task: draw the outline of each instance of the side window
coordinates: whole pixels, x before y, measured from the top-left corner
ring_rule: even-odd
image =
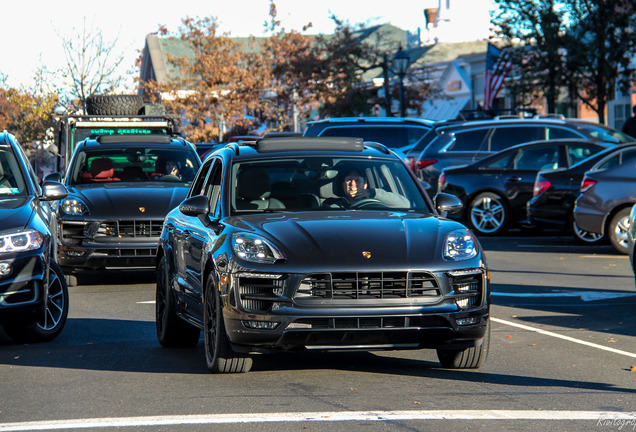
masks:
[[[545,139],[545,127],[541,126],[508,126],[504,127],[495,127],[491,138],[490,151],[497,152],[515,145],[532,141]]]
[[[622,152],[619,154],[621,158],[620,163],[621,164],[626,163],[624,162],[635,158],[636,158],[636,150],[630,149],[632,150],[626,150]]]
[[[569,162],[569,166],[571,166],[586,159],[599,151],[599,149],[587,146],[576,144],[569,144],[567,147],[567,151]]]
[[[199,170],[188,194],[188,197],[204,194],[203,186],[206,178],[215,159],[213,158],[208,160],[204,164]]]
[[[489,169],[505,169],[510,168],[512,164],[512,160],[514,159],[518,152],[513,152],[509,154],[499,158],[496,160],[483,167]]]
[[[205,195],[209,198],[210,208],[211,212],[216,215],[217,213],[219,202],[221,198],[222,170],[222,165],[221,161],[217,159],[214,164],[213,164],[205,186]]]
[[[480,129],[454,133],[454,139],[451,145],[447,149],[447,151],[461,152],[462,151],[487,151],[487,136],[490,129]]]
[[[553,146],[535,147],[527,149],[520,149],[515,164],[515,168],[518,170],[537,170],[554,169],[558,168],[559,152],[559,146]]]
[[[572,130],[558,127],[547,127],[547,133],[546,138],[551,140],[556,139],[577,139],[582,137],[582,135]]]

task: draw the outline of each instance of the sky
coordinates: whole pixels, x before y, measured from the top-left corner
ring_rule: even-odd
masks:
[[[135,0],[108,0],[103,2],[80,0],[22,0],[3,2],[0,47],[3,58],[0,62],[0,73],[6,75],[8,86],[32,85],[35,70],[43,64],[50,70],[55,70],[64,66],[64,54],[62,46],[62,37],[68,38],[81,31],[84,21],[90,26],[99,29],[107,42],[117,41],[114,51],[124,55],[122,71],[133,70],[134,62],[143,46],[147,34],[157,31],[161,24],[176,33],[185,17],[218,17],[221,31],[236,37],[251,35],[259,36],[264,34],[264,24],[269,18],[270,0],[153,0],[146,2]],[[329,16],[334,15],[352,25],[363,23],[367,25],[390,23],[405,30],[425,29],[424,8],[438,6],[438,0],[322,0],[310,2],[306,0],[275,0],[278,13],[277,17],[286,30],[301,30],[305,24],[312,23],[310,34],[334,32],[334,24]],[[470,24],[462,27],[473,35],[485,26],[475,24],[474,18],[476,9],[488,9],[491,0],[452,0],[466,3],[465,18]]]

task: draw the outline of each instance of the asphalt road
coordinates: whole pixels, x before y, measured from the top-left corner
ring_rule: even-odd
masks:
[[[453,371],[441,369],[433,350],[368,353],[286,354],[259,357],[250,373],[235,375],[208,374],[201,342],[196,349],[166,350],[156,340],[154,325],[154,274],[100,273],[80,280],[80,285],[71,288],[71,308],[66,328],[58,339],[48,344],[15,345],[0,331],[0,432],[33,430],[238,431],[248,430],[295,431],[400,431],[451,430],[525,431],[636,430],[636,289],[628,258],[614,253],[611,247],[583,247],[566,237],[513,236],[482,239],[492,273],[492,331],[490,355],[485,365],[477,371]]]

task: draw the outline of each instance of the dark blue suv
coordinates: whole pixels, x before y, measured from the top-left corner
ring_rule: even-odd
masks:
[[[69,304],[69,295],[63,272],[53,258],[55,245],[51,231],[55,217],[49,202],[65,198],[68,192],[61,183],[46,181],[40,185],[24,151],[13,135],[5,131],[0,133],[0,323],[7,334],[16,341],[23,342],[49,341],[58,336],[66,322]]]

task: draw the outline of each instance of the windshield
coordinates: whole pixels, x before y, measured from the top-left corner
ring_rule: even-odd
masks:
[[[0,197],[23,195],[27,194],[26,184],[16,156],[10,146],[6,146],[4,147],[0,147]]]
[[[137,146],[122,148],[104,147],[88,149],[77,154],[70,169],[70,185],[90,183],[113,182],[159,182],[190,183],[199,167],[199,159],[191,149],[167,149],[163,147]]]
[[[430,208],[406,167],[397,160],[326,157],[309,156],[309,157],[238,162],[233,166],[231,198],[233,213],[261,211],[318,211],[344,209],[368,209],[377,210],[394,209],[402,211],[430,212]]]
[[[634,138],[627,135],[619,131],[600,124],[586,124],[581,126],[582,129],[586,131],[589,135],[598,140],[606,142],[615,143],[625,143],[634,142]]]

